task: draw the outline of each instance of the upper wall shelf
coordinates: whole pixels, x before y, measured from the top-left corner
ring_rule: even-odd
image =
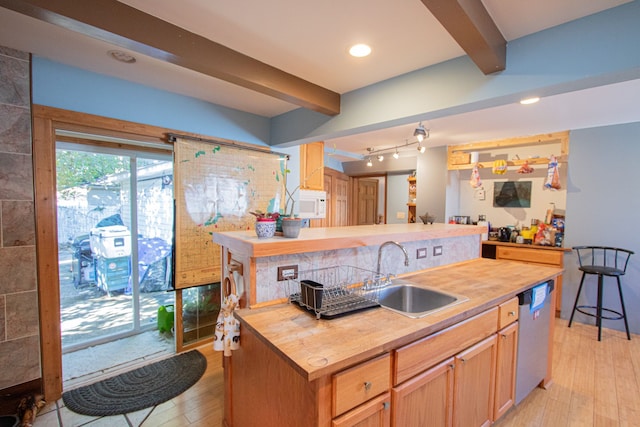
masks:
[[[551,144],[560,144],[560,152],[556,157],[559,163],[564,163],[568,161],[569,149],[569,131],[545,134],[524,137],[512,138],[501,140],[472,143],[448,147],[448,170],[456,170],[471,169],[476,164],[471,162],[471,152],[485,152],[497,149],[502,149],[523,146],[531,146]],[[546,155],[538,158],[533,158],[507,161],[507,166],[520,166],[526,162],[532,165],[548,164],[549,159]],[[479,168],[492,168],[493,162],[478,162]]]

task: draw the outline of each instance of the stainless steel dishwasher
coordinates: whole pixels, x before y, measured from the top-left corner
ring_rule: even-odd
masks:
[[[518,295],[519,303],[519,328],[516,371],[516,381],[515,404],[519,404],[531,391],[543,381],[546,375],[547,367],[549,329],[551,318],[550,304],[555,283],[551,280],[537,285]]]

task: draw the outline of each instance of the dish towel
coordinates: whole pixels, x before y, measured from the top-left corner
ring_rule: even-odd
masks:
[[[213,344],[214,351],[223,351],[225,356],[231,356],[231,351],[239,348],[240,342],[240,326],[238,320],[234,317],[233,312],[238,306],[239,301],[239,297],[236,293],[236,288],[234,279],[231,275],[230,277],[225,278],[224,284],[225,294],[227,289],[229,290],[228,294],[224,297],[221,305],[221,309],[217,319]]]

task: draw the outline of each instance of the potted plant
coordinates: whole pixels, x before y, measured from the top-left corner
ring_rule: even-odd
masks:
[[[314,170],[304,179],[302,183],[291,190],[287,187],[287,177],[290,172],[290,170],[283,167],[282,172],[285,195],[285,204],[283,212],[278,221],[277,226],[278,231],[282,231],[284,237],[293,238],[298,237],[302,224],[302,219],[294,216],[294,204],[295,206],[294,194],[300,189],[301,185],[307,182],[318,170],[323,169],[319,167]]]
[[[256,224],[255,228],[258,238],[269,238],[275,236],[276,226],[276,221],[280,215],[278,212],[263,212],[257,209],[256,211],[249,212],[256,217]]]

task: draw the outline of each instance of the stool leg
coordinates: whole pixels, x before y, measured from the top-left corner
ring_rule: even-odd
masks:
[[[628,324],[626,313],[621,285],[620,279],[617,275],[616,277],[617,281],[622,311],[623,318],[625,326],[627,336],[628,340],[631,340]]]
[[[599,274],[598,277],[598,284],[597,307],[597,312],[596,323],[598,327],[598,341],[601,341],[602,317],[602,309],[603,287],[603,275]]]
[[[581,280],[578,291],[576,295],[576,296],[573,308],[568,325],[568,327],[571,327],[572,321],[578,304],[578,300],[580,296],[583,285],[583,284],[585,277],[585,273],[583,272]]]

